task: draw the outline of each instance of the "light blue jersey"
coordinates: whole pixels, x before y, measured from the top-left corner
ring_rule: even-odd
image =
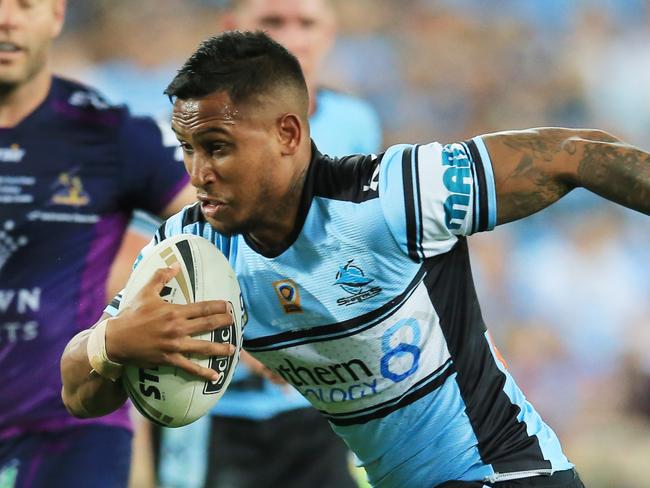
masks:
[[[385,154],[331,159],[320,155],[314,147],[292,243],[278,255],[266,256],[243,236],[224,237],[216,233],[203,218],[199,205],[191,206],[165,222],[152,243],[180,233],[198,234],[210,240],[226,255],[238,276],[248,314],[244,337],[244,348],[288,381],[325,416],[358,457],[374,487],[430,487],[448,480],[500,480],[507,474],[524,477],[572,468],[552,430],[541,420],[499,360],[482,319],[472,281],[465,235],[494,228],[496,221],[496,198],[490,158],[480,137],[464,143],[392,146]],[[119,296],[106,311],[115,314]]]
[[[321,89],[317,91],[316,110],[310,118],[311,135],[323,152],[333,157],[355,154],[377,153],[380,149],[381,137],[381,129],[377,115],[367,103],[357,98],[333,90]],[[309,407],[309,402],[292,387],[281,387],[251,373],[243,362],[236,371],[233,381],[228,390],[213,410],[214,415],[243,418],[255,420],[265,420],[283,412],[297,408]]]

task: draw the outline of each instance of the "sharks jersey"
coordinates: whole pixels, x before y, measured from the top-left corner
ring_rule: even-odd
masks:
[[[132,117],[124,107],[109,106],[95,90],[70,81],[54,77],[48,96],[39,107],[15,127],[0,129],[0,384],[0,440],[30,431],[54,431],[65,427],[90,424],[129,426],[127,408],[101,419],[81,420],[70,417],[61,400],[60,357],[68,341],[88,324],[97,320],[106,302],[106,278],[133,208],[143,208],[156,213],[162,210],[187,182],[184,166],[174,157],[176,147],[165,146],[159,127],[150,119]]]
[[[227,256],[240,281],[248,318],[244,334],[244,348],[289,382],[319,410],[360,459],[374,487],[430,487],[448,480],[498,480],[508,476],[527,477],[571,468],[556,437],[525,398],[502,363],[483,322],[472,281],[465,235],[492,229],[496,223],[496,197],[490,159],[481,138],[463,143],[391,146],[384,154],[331,159],[320,155],[314,147],[292,243],[278,255],[265,255],[243,236],[225,237],[216,233],[203,218],[199,206],[190,206],[161,226],[153,243],[182,232],[205,236]],[[106,310],[115,315],[120,296]]]

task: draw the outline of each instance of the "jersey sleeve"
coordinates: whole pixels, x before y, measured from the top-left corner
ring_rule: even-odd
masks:
[[[120,147],[124,170],[122,176],[122,181],[126,205],[131,209],[139,208],[158,215],[165,207],[187,183],[189,178],[182,163],[182,156],[175,138],[168,127],[147,117],[135,117],[128,115],[120,133]]]
[[[489,155],[481,137],[466,142],[443,145],[436,143],[424,145],[401,145],[391,147],[382,157],[379,173],[379,196],[383,213],[394,237],[401,248],[413,261],[419,261],[447,251],[454,245],[459,235],[469,235],[476,232],[490,230],[496,226],[496,200],[494,179]]]

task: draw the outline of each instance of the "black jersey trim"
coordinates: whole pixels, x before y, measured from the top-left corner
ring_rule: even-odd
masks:
[[[483,463],[490,464],[496,472],[508,472],[551,468],[551,463],[545,459],[537,437],[528,435],[526,423],[519,421],[520,407],[511,402],[504,389],[507,378],[497,365],[485,335],[486,329],[473,285],[466,239],[461,236],[453,249],[444,255],[445,259],[437,262],[423,280],[427,288],[432,304],[440,319],[440,325],[457,372],[456,380],[465,405],[469,420],[478,441],[478,450]]]
[[[293,347],[310,343],[342,338],[371,328],[397,311],[400,307],[411,295],[422,280],[426,272],[426,266],[421,266],[417,273],[403,292],[375,310],[348,320],[301,330],[294,330],[260,338],[244,340],[243,347],[250,352],[264,352],[277,350],[289,347]]]
[[[157,231],[154,236],[154,244],[157,244],[161,242],[166,239],[166,222],[163,222],[159,227]]]
[[[357,411],[338,414],[334,414],[319,410],[333,425],[344,426],[363,424],[372,420],[384,418],[390,414],[411,404],[443,385],[447,379],[456,372],[451,357],[447,361],[433,372],[413,385],[409,390],[399,397]]]
[[[112,299],[109,305],[111,307],[112,307],[117,310],[119,307],[122,299],[122,295],[123,294],[119,293]]]
[[[412,159],[412,148],[406,148],[402,154],[402,164],[403,186],[404,201],[406,222],[406,231],[408,255],[413,261],[418,262],[421,260],[417,251],[417,229],[414,193],[414,189]]]
[[[415,199],[415,205],[417,205],[417,216],[418,220],[417,225],[418,232],[417,233],[417,250],[422,261],[424,259],[423,240],[423,225],[422,204],[420,184],[419,165],[419,151],[420,145],[416,145],[413,152],[414,158],[415,178],[415,188],[416,192]]]
[[[205,217],[201,211],[200,202],[197,202],[185,210],[182,218],[181,227],[183,229],[191,225],[205,223]]]
[[[315,170],[314,196],[328,198],[328,199],[358,203],[378,198],[378,174],[377,169],[382,158],[375,155],[355,155],[341,158],[331,158],[327,156],[319,156]]]
[[[477,181],[476,187],[478,191],[477,197],[479,210],[478,215],[474,212],[473,232],[480,232],[488,230],[488,225],[489,205],[487,193],[487,187],[484,166],[478,149],[474,140],[469,140],[464,142],[469,151],[473,169],[474,175]]]

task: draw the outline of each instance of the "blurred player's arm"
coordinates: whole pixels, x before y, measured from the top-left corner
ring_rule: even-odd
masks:
[[[181,189],[174,197],[163,209],[158,216],[164,219],[169,217],[179,212],[184,206],[196,202],[196,189],[189,183]]]
[[[495,179],[497,202],[497,223],[502,224],[533,214],[556,201],[576,187],[582,187],[607,199],[643,213],[650,215],[650,154],[599,130],[541,128],[521,131],[503,132],[481,136],[489,152]]]
[[[106,299],[111,300],[119,291],[123,289],[130,275],[133,263],[141,250],[150,240],[151,236],[134,230],[131,225],[126,231],[122,239],[122,242],[113,262],[107,282],[106,289]],[[189,183],[183,187],[165,207],[158,213],[158,217],[165,219],[179,212],[183,207],[196,201],[196,190]]]

